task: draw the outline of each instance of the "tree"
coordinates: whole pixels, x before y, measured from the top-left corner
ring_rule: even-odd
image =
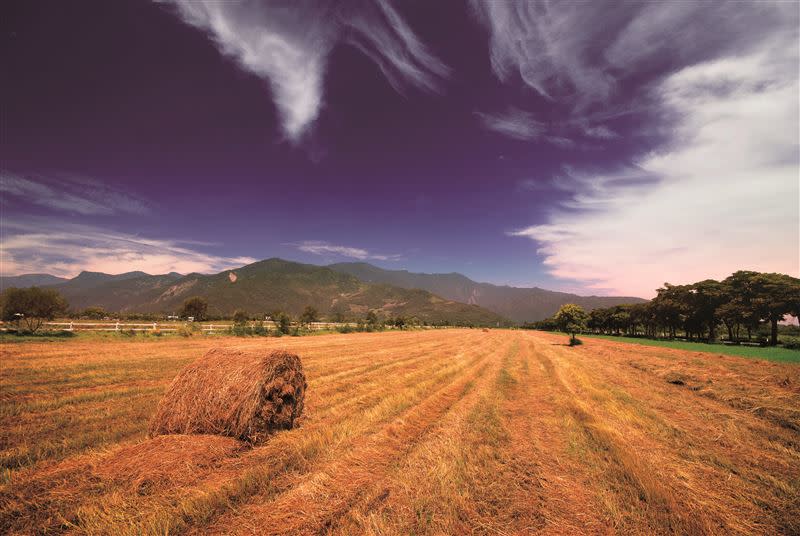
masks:
[[[771,328],[770,345],[775,346],[778,342],[778,324],[787,314],[796,314],[800,308],[800,279],[794,278],[787,275],[775,273],[762,273],[754,276],[752,280],[755,293],[754,310],[759,318],[770,322]]]
[[[203,321],[207,318],[208,302],[203,297],[195,296],[184,301],[182,308],[179,315],[186,318],[193,317],[195,321]]]
[[[4,321],[23,321],[31,333],[35,333],[46,320],[52,320],[58,315],[65,314],[67,309],[67,301],[54,289],[41,289],[37,287],[31,287],[22,289],[14,288],[7,288],[2,297],[2,317]]]
[[[575,304],[566,304],[561,306],[554,318],[560,330],[571,335],[570,345],[576,344],[576,333],[584,331],[587,327],[588,315],[583,308]]]
[[[309,305],[305,309],[300,318],[300,322],[305,325],[309,325],[313,322],[318,321],[319,317],[317,309]]]
[[[371,310],[367,313],[366,318],[366,324],[373,328],[379,323],[377,315],[373,310]]]
[[[291,320],[289,316],[285,313],[281,311],[276,311],[270,315],[279,333],[284,334],[289,334],[291,325]]]
[[[330,313],[332,322],[340,323],[345,321],[345,309],[341,304],[337,303],[332,308]]]
[[[109,315],[103,308],[99,307],[88,307],[82,312],[81,316],[88,318],[86,319],[99,320],[104,318]]]
[[[248,314],[244,310],[238,309],[233,313],[233,321],[235,325],[241,326],[246,324],[248,320]]]

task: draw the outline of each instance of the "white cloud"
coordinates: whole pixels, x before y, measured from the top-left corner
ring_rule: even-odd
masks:
[[[323,84],[328,55],[338,41],[349,42],[367,54],[378,66],[393,86],[399,91],[406,83],[426,90],[436,90],[440,79],[448,74],[448,69],[426,49],[390,4],[386,1],[343,3],[336,5],[319,2],[266,3],[246,0],[215,1],[211,0],[171,0],[184,22],[208,32],[223,54],[232,58],[245,70],[269,82],[287,137],[297,143],[318,116],[322,106]]]
[[[56,210],[85,215],[109,215],[122,212],[136,214],[147,214],[150,209],[145,201],[135,196],[99,182],[83,178],[54,178],[26,177],[3,170],[0,174],[0,193],[18,198],[30,203]]]
[[[584,282],[590,288],[649,297],[662,282],[685,283],[709,277],[721,278],[739,269],[800,274],[800,200],[798,118],[798,59],[796,30],[792,26],[745,54],[732,55],[688,66],[669,76],[654,87],[652,97],[659,107],[662,119],[673,123],[673,138],[662,148],[642,156],[637,166],[607,174],[570,172],[560,179],[565,189],[575,193],[563,208],[553,210],[548,223],[511,233],[536,240],[553,276]]]
[[[0,275],[12,275],[26,273],[48,273],[58,276],[73,277],[83,270],[97,271],[114,274],[137,270],[153,274],[161,274],[170,272],[189,273],[193,272],[213,273],[255,262],[251,257],[231,257],[209,254],[188,247],[192,243],[173,240],[152,239],[121,233],[110,232],[97,227],[48,221],[25,221],[11,222],[3,221],[3,237],[0,241]]]
[[[323,241],[305,241],[294,245],[301,251],[318,255],[332,254],[362,260],[376,260],[391,261],[400,259],[400,255],[395,255],[378,254],[372,253],[365,249],[331,244]]]
[[[587,136],[592,138],[603,139],[613,139],[619,137],[617,133],[613,131],[608,127],[604,125],[593,126],[587,125],[583,125],[583,133]]]
[[[555,132],[563,130],[564,125],[551,125],[535,119],[532,113],[510,106],[505,112],[495,113],[474,112],[485,128],[516,140],[523,141],[537,140],[546,142],[561,148],[570,148],[576,146],[572,140]]]
[[[597,21],[611,22],[616,11],[595,2],[562,2],[558,3],[521,1],[491,1],[472,0],[472,6],[477,18],[489,29],[491,64],[498,79],[509,82],[517,74],[523,82],[545,98],[556,99],[576,94],[580,105],[605,100],[614,89],[614,80],[601,65],[596,65],[587,60],[587,54],[595,49],[594,40],[605,26]]]
[[[475,112],[476,115],[487,129],[497,132],[511,138],[519,140],[530,140],[539,138],[547,131],[547,125],[534,119],[533,114],[516,108],[511,107],[506,112],[500,113],[491,113]]]

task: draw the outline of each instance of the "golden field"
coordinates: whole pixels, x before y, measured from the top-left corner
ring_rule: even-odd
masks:
[[[469,534],[800,534],[800,368],[795,365],[590,339],[578,347],[566,347],[566,337],[537,331],[442,330],[256,339],[205,337],[123,341],[112,339],[2,344],[0,384],[0,534]],[[145,437],[148,423],[162,393],[182,367],[215,346],[283,348],[301,355],[308,380],[305,411],[297,428],[275,434],[266,444],[252,448],[231,438],[204,436]]]

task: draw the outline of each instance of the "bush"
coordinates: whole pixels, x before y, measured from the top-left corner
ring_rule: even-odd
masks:
[[[787,349],[796,350],[800,350],[800,338],[794,337],[784,337],[782,342],[782,346]]]
[[[245,325],[240,324],[236,324],[231,327],[230,331],[233,336],[243,337],[253,335],[253,330]]]
[[[192,337],[193,335],[193,330],[189,327],[185,325],[182,325],[177,328],[176,334],[183,337]]]
[[[248,320],[248,314],[244,310],[238,309],[233,313],[233,320],[234,324],[239,325],[245,325]]]
[[[336,327],[336,331],[343,334],[351,333],[355,331],[353,327],[349,325],[341,325],[343,326],[338,326]]]

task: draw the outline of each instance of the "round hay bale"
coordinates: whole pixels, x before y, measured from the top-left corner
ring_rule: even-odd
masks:
[[[202,357],[188,365],[177,375],[161,400],[149,428],[150,437],[165,434],[209,434],[229,436],[253,443],[259,442],[277,430],[290,429],[302,412],[307,384],[300,359],[297,355],[283,351],[244,351],[220,348],[211,350]]]

